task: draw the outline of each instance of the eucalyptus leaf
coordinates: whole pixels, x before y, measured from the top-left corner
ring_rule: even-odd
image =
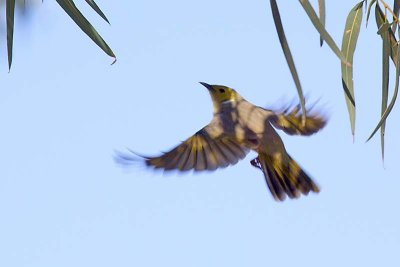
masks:
[[[367,27],[369,19],[370,13],[372,6],[376,1],[377,0],[373,0],[369,3],[368,8],[368,9],[366,17],[366,27]]]
[[[10,70],[12,63],[13,43],[14,24],[15,4],[15,0],[7,0],[6,3],[6,12],[7,32],[7,40],[8,60],[8,64],[9,70]]]
[[[388,33],[388,29],[390,28],[390,24],[387,22],[386,22],[380,26],[377,32],[377,34],[382,35],[382,39],[384,37],[383,34]]]
[[[395,36],[392,30],[390,29],[388,29],[390,41],[391,50],[390,52],[390,56],[394,64],[397,64],[397,56],[398,44]],[[382,25],[384,25],[386,21],[385,17],[383,12],[378,4],[376,4],[375,9],[375,16],[378,29],[381,29]]]
[[[86,0],[87,3],[102,17],[106,22],[110,24],[109,21],[105,15],[98,6],[93,0]]]
[[[326,13],[325,0],[318,0],[319,12],[319,16],[321,23],[325,29],[326,21]],[[320,46],[324,45],[323,44],[323,39],[324,38],[320,37]]]
[[[382,25],[379,31],[382,38],[383,47],[382,50],[382,94],[381,117],[387,108],[388,98],[389,75],[389,68],[390,46],[390,39],[389,34],[390,24],[386,23]],[[381,145],[382,161],[384,158],[384,140],[386,121],[384,121],[381,126]]]
[[[400,0],[394,0],[393,8],[393,12],[395,15],[398,20],[400,8]],[[395,24],[393,24],[392,29],[392,30],[395,34],[396,31],[396,27],[397,28]],[[393,15],[393,21],[395,21],[395,17]]]
[[[305,102],[303,93],[300,81],[294,62],[288,43],[285,35],[282,23],[280,16],[279,9],[277,5],[276,0],[270,0],[270,3],[274,21],[278,35],[281,46],[292,76],[297,90],[300,101],[302,112],[302,117],[303,123],[305,123],[306,115]]]
[[[341,65],[342,79],[342,83],[346,98],[346,102],[350,119],[351,129],[353,137],[355,133],[355,119],[356,115],[354,95],[353,72],[353,58],[359,34],[362,17],[363,13],[362,8],[364,1],[361,1],[352,8],[347,17],[342,41],[342,51],[345,56],[345,60],[351,64],[350,66],[342,63]]]
[[[399,15],[400,7],[400,0],[394,0],[393,11],[396,17],[400,16]]]
[[[98,33],[95,29],[90,23],[82,14],[75,5],[73,1],[71,0],[56,0],[57,2],[71,18],[82,30],[84,32],[107,54],[110,56],[115,58],[115,55],[111,49],[108,45]]]
[[[377,125],[367,140],[367,142],[372,138],[386,120],[393,108],[397,98],[399,85],[400,67],[400,49],[397,49],[397,53],[396,58],[397,60],[395,64],[396,65],[396,69],[395,84],[393,95],[391,101],[381,117],[381,118]]]
[[[338,47],[336,43],[335,43],[333,39],[326,30],[324,26],[322,24],[315,11],[308,0],[299,0],[300,3],[304,9],[314,26],[320,34],[321,37],[327,44],[342,62],[347,65],[351,65],[350,63],[346,61],[346,59],[344,55]]]

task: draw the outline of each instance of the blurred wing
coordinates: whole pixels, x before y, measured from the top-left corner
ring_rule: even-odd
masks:
[[[166,170],[176,170],[185,171],[193,169],[196,171],[207,170],[214,170],[220,167],[221,168],[236,164],[239,160],[244,158],[249,151],[248,149],[241,145],[234,139],[223,134],[221,129],[210,124],[196,133],[178,146],[158,157],[147,157],[145,161],[148,166],[152,166],[155,168],[162,168]]]
[[[327,121],[325,117],[315,112],[311,113],[307,113],[306,120],[303,124],[302,117],[301,115],[299,106],[295,106],[292,110],[276,114],[271,117],[270,121],[275,128],[282,130],[286,133],[290,135],[307,135],[305,136],[311,135],[317,132],[325,126]]]

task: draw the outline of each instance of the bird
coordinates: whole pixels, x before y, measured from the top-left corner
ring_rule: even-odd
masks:
[[[299,198],[302,194],[307,196],[310,192],[319,193],[320,188],[287,152],[284,143],[276,130],[281,130],[289,135],[296,135],[309,136],[319,131],[325,126],[327,121],[326,117],[316,112],[312,113],[306,112],[307,116],[303,120],[300,110],[300,105],[292,106],[280,111],[275,111],[257,106],[244,99],[235,89],[222,85],[211,85],[204,82],[200,82],[208,91],[211,97],[213,105],[213,116],[209,124],[198,131],[193,135],[169,151],[154,157],[140,155],[131,151],[142,158],[147,166],[166,171],[177,170],[182,172],[192,170],[197,172],[207,170],[212,171],[218,168],[224,168],[235,164],[246,156],[252,149],[259,155],[250,161],[251,165],[261,170],[264,176],[267,186],[273,197],[276,201],[283,201],[288,197],[292,199]],[[132,156],[120,154],[120,160],[127,161],[133,160]]]

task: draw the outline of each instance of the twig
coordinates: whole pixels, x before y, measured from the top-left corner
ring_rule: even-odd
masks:
[[[384,0],[378,0],[381,2],[385,9],[385,19],[387,19],[387,15],[386,12],[388,11],[392,14],[393,18],[393,21],[400,25],[400,23],[399,19],[394,12]]]

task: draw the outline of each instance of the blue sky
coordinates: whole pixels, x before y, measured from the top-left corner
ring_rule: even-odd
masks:
[[[311,102],[320,98],[319,107],[330,115],[329,123],[323,131],[311,137],[282,136],[289,152],[321,187],[321,192],[293,201],[275,202],[268,191],[261,172],[249,164],[252,154],[235,166],[214,172],[164,175],[139,166],[129,171],[121,168],[112,161],[114,149],[123,150],[127,147],[144,154],[154,155],[171,148],[205,125],[211,119],[212,105],[208,93],[198,82],[227,85],[237,89],[247,100],[264,107],[279,107],[297,99],[296,91],[277,38],[268,1],[121,1],[117,5],[110,1],[97,0],[112,24],[107,26],[83,1],[76,1],[119,57],[115,65],[77,28],[53,0],[37,6],[28,23],[16,20],[14,59],[11,73],[7,69],[5,43],[1,42],[0,73],[0,119],[2,132],[0,142],[0,266],[173,266],[317,266],[393,266],[400,247],[399,187],[398,158],[399,111],[396,106],[387,124],[385,169],[381,164],[379,138],[364,142],[379,119],[380,105],[381,45],[373,19],[367,29],[363,25],[354,61],[357,108],[356,139],[353,143],[340,80],[340,62],[326,46],[319,48],[319,37],[298,1],[278,1],[284,25],[304,90]],[[327,1],[327,28],[335,40],[340,43],[347,14],[357,1]]]

